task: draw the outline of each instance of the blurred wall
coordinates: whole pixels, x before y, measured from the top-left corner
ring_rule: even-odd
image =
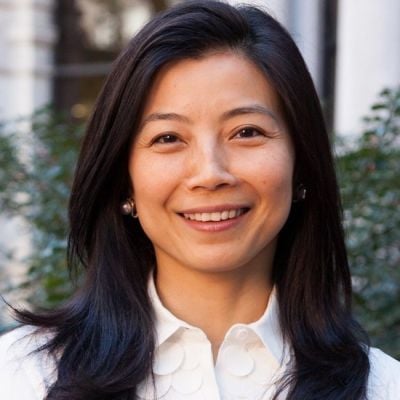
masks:
[[[0,119],[3,120],[28,115],[35,109],[49,103],[52,99],[51,95],[52,85],[53,59],[53,48],[56,38],[56,28],[53,24],[53,0],[0,0]]]
[[[377,94],[385,87],[394,87],[400,85],[400,0],[341,0],[339,4],[338,21],[338,43],[335,109],[335,128],[338,133],[349,135],[357,133],[362,129],[361,117],[366,115]]]

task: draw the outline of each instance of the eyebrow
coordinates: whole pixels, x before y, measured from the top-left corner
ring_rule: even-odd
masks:
[[[251,114],[260,114],[272,117],[275,121],[279,122],[279,118],[275,114],[273,111],[266,107],[256,104],[236,108],[229,110],[225,112],[221,115],[220,119],[224,121],[229,119],[240,115]],[[183,115],[175,113],[160,113],[156,112],[149,115],[144,119],[141,125],[142,129],[147,123],[157,121],[175,121],[187,123],[191,122],[189,118]]]

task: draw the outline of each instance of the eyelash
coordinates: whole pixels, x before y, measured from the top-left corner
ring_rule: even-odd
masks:
[[[244,137],[247,138],[253,138],[257,136],[265,136],[265,135],[261,130],[254,127],[248,126],[250,127],[244,127],[240,129],[235,133],[234,137],[240,134],[241,133],[248,131],[257,133],[257,135],[247,136]]]
[[[178,138],[176,135],[172,134],[164,134],[157,136],[152,142],[152,144],[164,144],[177,143],[175,142],[179,139]],[[171,141],[163,141],[167,138],[172,138],[175,140]]]

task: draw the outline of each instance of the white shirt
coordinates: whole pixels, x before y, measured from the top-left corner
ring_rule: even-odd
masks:
[[[250,324],[236,324],[229,329],[219,350],[215,365],[213,359],[211,345],[203,331],[178,319],[163,306],[151,280],[149,290],[156,316],[156,331],[157,337],[155,361],[153,368],[157,398],[164,400],[271,400],[276,387],[275,383],[284,371],[290,359],[290,348],[282,339],[278,322],[278,312],[276,294],[272,292],[266,311],[258,321]],[[55,381],[55,361],[44,353],[28,354],[49,339],[45,336],[26,335],[33,332],[32,327],[22,327],[2,336],[0,340],[0,400],[44,400],[47,386]],[[370,349],[371,372],[368,385],[368,400],[400,400],[400,363],[377,349]],[[151,380],[140,385],[138,394],[141,399],[156,399]]]

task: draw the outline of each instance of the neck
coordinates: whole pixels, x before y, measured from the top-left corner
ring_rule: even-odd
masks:
[[[250,274],[248,268],[240,268],[234,271],[220,272],[207,272],[184,268],[176,267],[171,271],[171,264],[167,268],[158,265],[155,281],[159,297],[166,308],[170,310],[175,316],[184,321],[203,330],[212,344],[214,360],[226,333],[232,325],[239,323],[247,324],[258,320],[265,311],[272,288],[271,282],[265,268],[252,269]]]

